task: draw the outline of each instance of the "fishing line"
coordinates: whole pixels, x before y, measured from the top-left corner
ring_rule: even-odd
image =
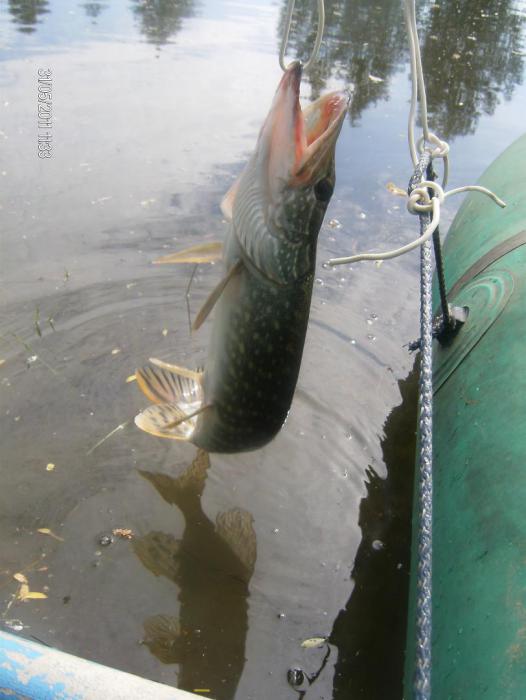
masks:
[[[303,65],[303,70],[308,71],[317,59],[323,36],[325,20],[325,15],[324,0],[317,0],[318,16],[318,21],[316,37],[314,47],[310,57],[307,62]],[[285,30],[280,48],[279,59],[279,64],[283,71],[287,70],[285,63],[285,54],[287,47],[292,21],[292,17],[296,0],[288,0],[286,20],[285,21]]]

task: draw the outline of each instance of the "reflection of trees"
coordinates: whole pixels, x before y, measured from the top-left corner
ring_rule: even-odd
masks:
[[[145,35],[148,41],[159,46],[166,43],[172,35],[176,34],[181,28],[183,19],[190,17],[194,14],[195,0],[133,0],[132,9],[138,20],[141,33]]]
[[[338,647],[338,660],[335,667],[333,700],[347,700],[351,698],[363,698],[369,700],[402,698],[402,688],[408,599],[411,528],[411,503],[412,499],[415,447],[417,373],[414,368],[407,378],[399,382],[403,403],[392,410],[384,426],[385,435],[382,441],[383,458],[387,468],[387,478],[382,480],[370,466],[367,471],[367,495],[360,503],[359,521],[362,532],[362,540],[357,552],[352,573],[355,585],[346,606],[336,618],[329,641]]]
[[[356,120],[366,106],[388,97],[388,78],[400,65],[406,46],[405,28],[400,0],[383,0],[373,3],[368,0],[326,0],[326,18],[324,39],[320,52],[320,59],[311,70],[307,77],[311,85],[313,98],[318,97],[332,74],[355,86],[350,109],[351,120]],[[317,24],[316,0],[297,0],[291,30],[288,53],[305,61],[309,55],[314,44]],[[283,31],[287,3],[285,2],[280,19],[279,34],[280,42]],[[381,82],[373,80],[380,77]]]
[[[94,20],[98,17],[102,10],[106,9],[109,6],[103,2],[94,1],[92,2],[86,2],[81,5],[85,12],[87,16]]]
[[[432,128],[440,135],[446,137],[474,132],[480,114],[492,114],[499,102],[500,94],[507,100],[511,97],[515,85],[521,83],[523,67],[521,52],[522,18],[514,12],[513,2],[509,0],[446,0],[431,6],[422,31],[422,60],[427,83],[428,103]]]
[[[208,454],[200,449],[190,468],[179,479],[158,473],[140,472],[155,488],[167,503],[177,506],[185,517],[185,530],[180,541],[168,533],[152,532],[134,540],[134,550],[145,567],[157,576],[165,576],[179,587],[180,613],[179,618],[162,614],[148,618],[144,623],[145,636],[144,642],[161,662],[181,664],[177,685],[182,689],[209,688],[212,697],[222,700],[233,700],[245,661],[245,643],[247,630],[248,586],[256,562],[256,540],[251,514],[237,508],[217,516],[215,524],[209,520],[200,504],[209,465]]]
[[[49,4],[48,0],[9,0],[9,11],[14,21],[18,26],[19,31],[25,33],[31,33],[35,30],[35,26],[38,22],[39,16],[49,12],[48,6]]]
[[[436,133],[445,137],[473,132],[481,114],[492,114],[502,95],[506,99],[510,98],[515,85],[521,83],[523,67],[521,39],[523,19],[514,10],[514,0],[446,0],[440,3],[418,2],[417,14],[421,22],[420,35],[430,111],[430,125]],[[400,0],[326,0],[326,27],[319,60],[308,75],[313,98],[318,97],[332,75],[355,87],[350,109],[351,120],[356,121],[367,106],[389,97],[389,79],[397,69],[402,69],[407,53],[406,29]],[[314,45],[317,23],[316,0],[297,0],[291,30],[288,54],[306,61]],[[278,30],[279,42],[282,37],[287,4],[284,0]]]

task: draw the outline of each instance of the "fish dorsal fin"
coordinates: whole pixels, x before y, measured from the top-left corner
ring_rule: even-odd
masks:
[[[135,417],[135,425],[144,431],[155,436],[177,440],[182,440],[186,441],[190,440],[195,429],[199,414],[209,408],[209,406],[203,406],[190,413],[186,413],[177,405],[170,403],[163,403],[150,406],[145,409]]]
[[[243,269],[243,260],[238,260],[230,269],[225,276],[214,289],[208,297],[198,313],[192,326],[192,330],[198,330],[210,313],[229,282],[234,277]]]
[[[152,262],[155,264],[184,264],[191,263],[195,264],[202,263],[209,263],[218,261],[222,259],[223,244],[218,241],[213,241],[207,243],[199,244],[175,253],[164,256]]]
[[[221,210],[224,216],[227,221],[231,222],[233,217],[233,208],[235,199],[238,191],[241,178],[243,173],[235,180],[235,181],[223,198],[220,205]]]
[[[149,400],[156,404],[169,403],[184,403],[189,405],[202,400],[201,375],[188,371],[188,374],[178,373],[157,367],[144,367],[136,370],[136,380],[139,387]]]

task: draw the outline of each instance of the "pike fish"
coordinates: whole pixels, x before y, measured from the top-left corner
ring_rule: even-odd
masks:
[[[135,423],[141,429],[156,436],[188,441],[209,452],[234,453],[258,448],[269,442],[280,430],[288,414],[297,382],[307,328],[315,268],[317,237],[335,185],[335,145],[347,110],[348,98],[337,91],[323,96],[302,111],[299,96],[302,66],[295,61],[285,72],[280,82],[269,113],[261,129],[255,150],[242,173],[223,200],[221,208],[230,225],[222,250],[218,244],[197,246],[156,261],[163,263],[204,262],[221,255],[227,272],[197,316],[194,327],[198,327],[214,307],[214,318],[207,360],[203,371],[194,371],[156,360],[136,371],[137,384],[153,404],[136,416]]]

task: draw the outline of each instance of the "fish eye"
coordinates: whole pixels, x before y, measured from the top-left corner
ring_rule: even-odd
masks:
[[[318,201],[328,203],[333,193],[333,184],[326,178],[319,180],[314,187],[314,193]]]

